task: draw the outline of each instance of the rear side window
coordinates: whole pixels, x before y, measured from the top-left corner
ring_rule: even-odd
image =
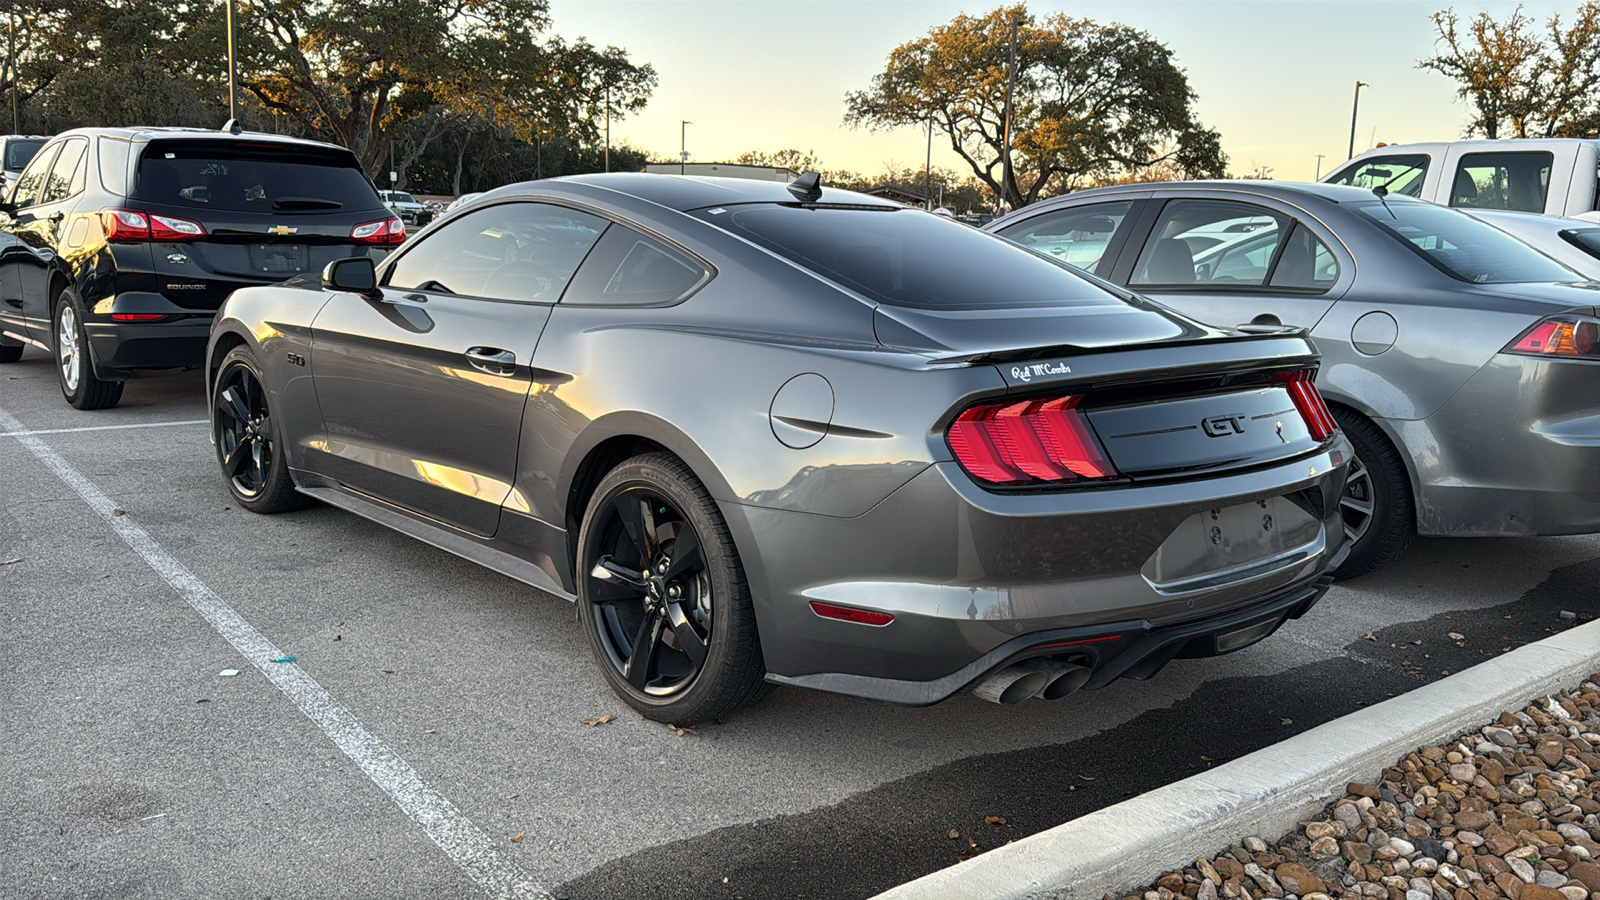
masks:
[[[383,209],[377,194],[350,154],[295,145],[210,140],[204,141],[155,141],[144,150],[139,162],[133,200],[192,209],[271,214],[317,213],[334,210],[374,211]]]
[[[1326,183],[1346,185],[1368,189],[1382,186],[1391,194],[1420,197],[1430,160],[1427,154],[1399,154],[1390,156],[1374,157],[1354,164],[1325,179]]]
[[[1133,204],[1132,200],[1071,208],[1036,216],[1009,227],[1000,229],[998,233],[1025,246],[1087,271],[1094,272],[1102,261],[1111,243],[1121,229]]]
[[[1336,259],[1324,243],[1305,227],[1297,222],[1282,250],[1269,282],[1272,287],[1300,290],[1327,290],[1338,280],[1339,267]]]
[[[97,140],[101,184],[104,190],[116,196],[125,196],[129,190],[129,159],[132,147],[130,142],[109,137],[101,137]]]
[[[679,300],[702,282],[708,274],[704,267],[665,245],[621,225],[612,225],[591,252],[562,298],[562,304],[622,306],[642,306],[669,303]]]
[[[1480,284],[1497,283],[1573,282],[1586,280],[1580,274],[1545,255],[1517,238],[1467,214],[1422,202],[1372,202],[1349,205],[1407,248],[1446,274],[1461,281]]]
[[[1451,191],[1449,205],[1455,207],[1485,209],[1500,209],[1544,213],[1554,155],[1546,150],[1468,154],[1463,156],[1457,169]]]
[[[967,225],[917,210],[885,207],[802,206],[798,204],[750,204],[700,210],[692,213],[709,223],[751,241],[792,262],[876,302],[896,306],[935,309],[973,309],[1106,303],[1109,295],[1067,267]]]
[[[1224,288],[1265,284],[1288,221],[1260,206],[1232,201],[1198,200],[1175,200],[1167,203],[1135,267],[1129,284],[1145,286],[1207,286]]]
[[[1594,258],[1600,259],[1600,229],[1571,229],[1558,232],[1561,238]]]
[[[65,142],[41,191],[39,203],[51,203],[67,199],[76,193],[72,186],[75,182],[80,190],[82,186],[82,178],[80,174],[88,144],[86,139],[74,138]]]
[[[609,224],[603,218],[544,203],[512,202],[492,206],[456,216],[402,251],[385,275],[385,286],[523,302],[555,302]]]

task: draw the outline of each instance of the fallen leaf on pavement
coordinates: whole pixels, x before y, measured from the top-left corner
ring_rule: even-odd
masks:
[[[992,816],[986,816],[984,821],[988,824],[995,825],[1003,825],[1007,824],[1005,817],[990,815]]]
[[[948,838],[954,840],[960,838],[960,833],[958,829],[950,829],[948,833]]]
[[[14,558],[0,561],[0,566],[7,566],[19,563],[24,560],[21,558]]]
[[[1450,639],[1455,640],[1465,640],[1465,635],[1455,632],[1449,632],[1447,635]]]
[[[1367,631],[1363,636],[1364,639],[1371,641],[1377,641],[1377,637],[1373,631]]]
[[[612,721],[616,718],[615,714],[604,714],[604,715],[580,720],[582,724],[592,727],[605,724]]]
[[[525,832],[521,832],[509,840],[513,843],[519,843],[523,840],[525,836]]]
[[[686,736],[698,736],[698,732],[693,726],[678,726],[669,723],[668,727],[674,731],[676,735],[680,737]]]

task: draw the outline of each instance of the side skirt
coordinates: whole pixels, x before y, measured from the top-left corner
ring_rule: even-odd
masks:
[[[337,487],[297,485],[298,490],[328,504],[368,519],[514,579],[571,602],[577,601],[575,595],[566,590],[542,568],[536,564],[483,544],[476,540],[423,520],[374,500],[358,496]],[[300,478],[306,478],[306,473],[296,472]]]

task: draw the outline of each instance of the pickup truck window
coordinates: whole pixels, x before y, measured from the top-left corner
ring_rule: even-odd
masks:
[[[1455,207],[1485,209],[1500,209],[1539,213],[1544,212],[1554,154],[1546,151],[1514,151],[1470,154],[1463,156],[1456,172],[1448,205]]]
[[[1369,189],[1382,186],[1391,194],[1420,197],[1430,160],[1427,154],[1402,154],[1390,156],[1374,157],[1350,166],[1326,179],[1327,183],[1340,184]]]

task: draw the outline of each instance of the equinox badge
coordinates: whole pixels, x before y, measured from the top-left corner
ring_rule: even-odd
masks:
[[[1227,415],[1208,417],[1202,420],[1201,425],[1207,436],[1218,437],[1244,433],[1245,428],[1244,422],[1246,417],[1242,414]]]

